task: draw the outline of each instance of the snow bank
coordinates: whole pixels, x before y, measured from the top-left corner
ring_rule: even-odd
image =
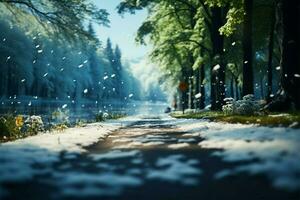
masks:
[[[211,122],[203,120],[185,120],[185,122],[179,122],[180,130],[191,132],[184,135],[186,137],[200,135],[198,136],[206,139],[198,144],[203,148],[216,149],[221,149],[224,151],[217,151],[213,154],[220,157],[227,162],[250,161],[250,164],[239,165],[233,169],[226,169],[216,174],[214,178],[222,178],[236,173],[245,172],[252,174],[266,174],[272,182],[273,186],[290,190],[300,189],[300,144],[300,129],[284,128],[278,128],[260,127],[253,125],[232,124],[216,122]]]

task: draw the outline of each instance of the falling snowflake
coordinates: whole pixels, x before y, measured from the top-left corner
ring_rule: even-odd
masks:
[[[40,45],[36,45],[35,47],[36,49],[40,47]]]
[[[108,79],[108,76],[104,76],[103,78],[104,80]]]
[[[85,65],[81,64],[77,66],[79,67],[77,68],[81,68]]]
[[[248,62],[249,61],[244,61],[244,64],[247,64]]]
[[[8,56],[6,60],[7,61],[11,59],[11,56]]]
[[[64,71],[64,68],[62,68],[61,67],[60,72]]]
[[[35,64],[36,62],[36,60],[32,60],[34,61],[31,63]]]
[[[86,60],[82,63],[86,64],[88,61],[89,60]]]
[[[277,65],[276,70],[280,70],[281,68],[282,67],[278,66]]]
[[[62,60],[65,60],[66,58],[67,57],[62,57]]]
[[[199,93],[195,95],[195,98],[198,99],[203,95],[200,93]]]
[[[114,93],[116,89],[115,88],[111,89],[113,90]]]
[[[88,93],[88,89],[85,89],[84,92],[85,94]]]
[[[133,93],[129,94],[128,98],[129,96],[129,98],[133,97],[133,94],[131,94]]]
[[[294,77],[299,78],[300,78],[300,74],[294,74]]]
[[[216,71],[220,69],[220,65],[218,64],[213,67],[213,71]]]
[[[113,78],[117,75],[113,74],[112,73],[111,78]]]
[[[231,45],[234,46],[235,46],[236,42],[232,42]]]
[[[46,73],[42,76],[45,77],[49,74],[47,73]]]
[[[21,81],[23,84],[26,80],[27,79],[22,79]]]
[[[43,50],[39,50],[37,51],[39,54],[43,52]]]
[[[1,41],[5,42],[6,40],[6,38],[2,38],[4,39]]]
[[[61,107],[64,109],[69,105],[65,104]]]
[[[54,52],[54,50],[51,50],[51,54],[55,53]]]

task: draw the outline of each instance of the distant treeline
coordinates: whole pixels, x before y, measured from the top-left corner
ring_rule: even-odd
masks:
[[[93,100],[112,99],[126,100],[130,98],[135,99],[140,99],[139,91],[140,91],[138,82],[129,71],[127,66],[122,63],[121,49],[116,45],[114,48],[109,38],[105,46],[99,41],[96,37],[92,24],[86,27],[88,33],[95,37],[91,39],[86,38],[80,39],[69,38],[67,34],[57,34],[51,33],[51,24],[46,22],[43,26],[30,14],[23,14],[23,17],[14,18],[10,12],[8,12],[6,7],[0,6],[0,25],[0,97],[5,98],[13,98],[21,96],[33,96],[52,99],[70,99],[77,100],[84,98]]]

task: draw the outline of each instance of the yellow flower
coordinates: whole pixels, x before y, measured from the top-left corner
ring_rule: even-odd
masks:
[[[19,117],[18,115],[15,119],[15,123],[17,127],[22,127],[24,123],[23,117],[19,115]]]

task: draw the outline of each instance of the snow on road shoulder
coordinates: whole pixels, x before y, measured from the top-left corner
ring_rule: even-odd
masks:
[[[203,148],[216,149],[222,149],[222,151],[216,151],[213,155],[221,157],[225,162],[250,161],[250,164],[237,165],[237,167],[232,169],[224,169],[215,175],[216,180],[224,177],[242,172],[246,172],[250,174],[264,174],[268,176],[272,182],[273,186],[280,188],[291,190],[300,190],[300,184],[300,129],[285,128],[279,127],[275,128],[267,127],[261,127],[254,125],[231,124],[218,122],[211,122],[204,120],[181,120],[178,125],[181,130],[189,132],[185,137],[200,135],[198,136],[206,139],[198,144]]]
[[[119,128],[119,127],[128,125],[134,121],[135,119],[127,117],[121,120],[110,121],[102,123],[89,124],[84,127],[69,128],[62,132],[58,132],[42,133],[35,136],[29,137],[11,142],[0,144],[0,191],[2,183],[11,182],[15,182],[29,180],[35,175],[47,173],[51,170],[51,165],[58,160],[61,153],[64,152],[66,156],[75,156],[85,151],[84,147],[88,146],[100,140],[105,137],[111,132]],[[0,197],[5,194],[1,192]]]

